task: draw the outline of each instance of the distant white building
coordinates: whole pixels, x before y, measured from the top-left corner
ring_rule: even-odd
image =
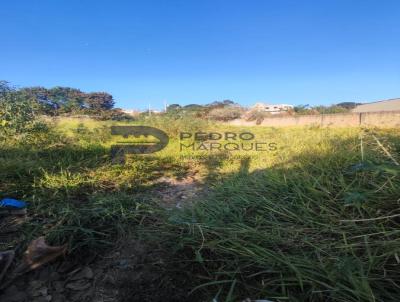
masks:
[[[252,107],[252,108],[259,111],[268,112],[272,114],[276,114],[284,112],[294,108],[294,106],[293,105],[285,104],[267,104],[259,102]]]
[[[123,112],[130,115],[135,116],[140,114],[140,111],[135,109],[122,109],[122,113]]]

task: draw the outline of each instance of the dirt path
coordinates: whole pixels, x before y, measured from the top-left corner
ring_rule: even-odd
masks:
[[[203,180],[198,171],[194,171],[182,178],[164,177],[159,178],[156,183],[160,184],[160,188],[155,192],[157,198],[163,206],[181,208],[186,205],[190,205],[199,195],[204,193],[205,189],[203,182]]]

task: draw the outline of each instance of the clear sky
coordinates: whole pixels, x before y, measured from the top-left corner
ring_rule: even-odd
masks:
[[[400,97],[400,0],[317,0],[313,1],[259,0],[157,0],[125,1],[53,0],[2,1],[0,8],[0,78],[19,86],[70,86],[86,91],[107,91],[113,95],[120,108],[146,108],[150,102],[153,108],[161,108],[164,101],[183,104],[198,103],[204,104],[217,100],[230,99],[248,106],[256,102],[303,104],[329,104],[344,101],[370,101],[388,98]]]

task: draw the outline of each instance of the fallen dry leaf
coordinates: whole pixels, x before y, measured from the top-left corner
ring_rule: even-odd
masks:
[[[16,272],[18,274],[24,273],[31,270],[35,269],[53,260],[62,255],[64,255],[67,249],[67,245],[57,246],[49,246],[45,241],[44,237],[40,237],[32,241],[29,245],[26,251],[25,251],[22,263],[17,267]]]

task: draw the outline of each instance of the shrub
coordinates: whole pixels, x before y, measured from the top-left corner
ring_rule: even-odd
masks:
[[[19,140],[31,138],[37,134],[45,132],[48,130],[46,124],[38,119],[37,114],[38,104],[33,100],[27,96],[24,92],[18,91],[9,86],[7,82],[2,81],[0,84],[0,140],[4,141],[7,139]]]
[[[265,112],[254,109],[253,109],[245,113],[244,117],[246,121],[256,121],[256,124],[261,124],[265,117],[270,116],[270,113]]]
[[[100,120],[107,120],[124,121],[129,121],[134,120],[134,117],[131,115],[125,113],[120,109],[112,109],[108,110],[101,110],[97,115],[95,118],[95,119]]]
[[[183,116],[179,118],[172,117],[163,115],[155,115],[144,121],[144,124],[161,129],[169,135],[173,137],[177,137],[180,132],[195,132],[204,131],[209,128],[210,124],[209,122],[203,119],[197,118],[190,116]]]
[[[213,109],[209,112],[208,117],[213,120],[220,121],[227,121],[237,119],[241,117],[243,113],[243,109],[239,107],[227,106],[229,107],[217,108]]]

